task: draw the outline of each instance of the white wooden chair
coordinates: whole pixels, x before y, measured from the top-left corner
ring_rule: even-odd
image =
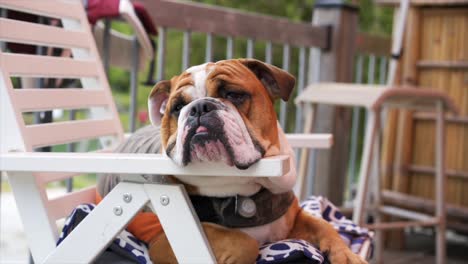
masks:
[[[94,260],[126,225],[140,209],[149,203],[158,216],[179,262],[184,263],[216,263],[197,218],[182,186],[146,184],[136,174],[208,175],[275,177],[283,175],[289,171],[289,157],[281,156],[263,159],[247,170],[243,170],[217,165],[208,169],[201,165],[192,165],[182,169],[160,154],[123,154],[107,153],[124,137],[118,114],[104,72],[81,1],[0,0],[0,8],[61,19],[64,28],[0,18],[0,41],[57,47],[71,49],[74,58],[64,58],[32,55],[16,54],[0,51],[0,171],[6,173],[14,194],[34,261],[38,263],[88,263]],[[56,220],[66,217],[76,205],[95,201],[95,190],[93,186],[50,200],[46,192],[46,183],[72,177],[83,173],[108,173],[133,174],[114,188],[92,212],[88,215],[60,245],[56,247],[58,235]],[[90,119],[42,124],[28,124],[24,117],[24,112],[43,111],[54,109],[90,109]],[[82,88],[54,89],[15,89],[11,77],[23,76],[38,78],[45,77],[75,78],[81,80]],[[48,153],[34,152],[35,148],[81,141],[98,138],[104,149],[93,153]],[[331,136],[307,136],[296,135],[289,137],[293,145],[313,147],[330,147]],[[177,224],[181,219],[185,221],[183,225]],[[186,243],[186,237],[190,237],[190,243]]]
[[[317,104],[325,104],[337,106],[361,107],[367,110],[367,119],[362,158],[360,165],[360,169],[357,196],[354,203],[353,220],[358,226],[366,226],[376,231],[376,254],[377,263],[382,263],[383,242],[380,230],[402,228],[416,226],[435,226],[437,234],[436,244],[437,263],[445,263],[445,231],[446,223],[445,200],[445,188],[446,184],[445,171],[445,157],[444,153],[445,127],[444,116],[446,112],[457,114],[458,111],[453,102],[446,94],[436,91],[430,91],[413,87],[406,87],[336,83],[319,83],[308,86],[296,99],[296,103],[302,104],[307,109],[305,131],[312,131]],[[380,181],[380,141],[382,129],[381,115],[382,109],[390,107],[394,108],[415,110],[432,111],[436,113],[435,159],[436,163],[435,193],[436,201],[435,215],[427,215],[392,206],[386,206],[382,204],[380,194],[381,190]],[[380,214],[397,216],[411,221],[381,223]],[[375,214],[375,225],[366,225],[366,212]],[[373,193],[373,202],[369,204],[369,192]],[[369,182],[373,186],[369,191]]]

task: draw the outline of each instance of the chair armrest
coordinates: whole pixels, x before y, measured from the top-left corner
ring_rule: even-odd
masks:
[[[30,152],[13,152],[0,154],[0,171],[33,172],[69,172],[92,173],[147,174],[177,175],[231,176],[252,177],[279,177],[284,175],[289,172],[289,156],[276,156],[262,159],[246,170],[242,170],[219,163],[200,163],[190,164],[184,167],[180,167],[167,157],[160,154],[139,154],[117,153],[52,153]]]
[[[326,149],[330,148],[333,144],[333,138],[332,134],[286,134],[286,138],[288,142],[292,148],[307,148],[322,149]]]
[[[459,112],[452,99],[442,92],[428,89],[423,89],[410,86],[390,86],[370,84],[331,83],[316,83],[308,86],[295,100],[296,104],[302,103],[325,104],[347,106],[353,106],[364,107],[369,109],[378,110],[384,104],[390,106],[424,110],[433,109],[437,100],[443,102],[444,110],[457,115]]]
[[[353,84],[347,83],[318,83],[307,86],[303,92],[297,96],[294,103],[317,103],[334,105],[355,106],[370,108],[382,93],[385,92],[387,86],[379,85]]]

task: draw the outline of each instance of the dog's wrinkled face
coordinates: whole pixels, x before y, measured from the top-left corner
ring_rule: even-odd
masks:
[[[246,59],[238,59],[208,63],[190,68],[178,76],[173,77],[170,81],[160,81],[153,89],[149,98],[150,117],[153,124],[161,124],[161,134],[163,147],[166,154],[178,164],[182,166],[192,162],[208,161],[223,162],[241,169],[245,169],[263,157],[278,154],[278,147],[277,120],[273,105],[274,99],[279,98],[287,100],[295,84],[294,77],[278,68],[268,65],[256,60]]]

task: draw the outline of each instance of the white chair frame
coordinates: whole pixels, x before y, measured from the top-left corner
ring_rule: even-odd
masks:
[[[70,1],[0,0],[0,7],[62,19],[63,28],[56,28],[32,23],[0,18],[0,41],[15,42],[72,49],[73,58],[63,58],[16,54],[0,52],[0,172],[6,173],[14,194],[33,258],[36,263],[90,263],[106,248],[116,236],[145,205],[149,205],[158,216],[178,261],[182,263],[216,263],[214,256],[184,188],[180,185],[148,184],[143,182],[137,174],[279,177],[289,172],[290,157],[280,156],[263,159],[245,171],[220,165],[208,166],[192,165],[182,168],[177,166],[165,156],[155,154],[73,153],[46,153],[32,152],[37,147],[74,142],[90,138],[99,138],[102,145],[110,149],[123,139],[124,135],[108,84],[85,14],[81,1]],[[56,246],[58,232],[55,221],[67,216],[77,204],[95,202],[95,187],[88,188],[54,199],[48,199],[45,187],[46,183],[72,177],[79,173],[106,173],[129,174],[125,181],[118,184],[74,230],[60,245]],[[90,108],[93,120],[81,120],[46,124],[26,125],[22,117],[23,112],[56,109]],[[84,89],[14,89],[11,80],[11,76],[42,77],[71,77],[80,79]],[[291,146],[324,148],[331,147],[331,135],[289,135]],[[190,244],[185,241],[190,236]],[[177,222],[184,221],[182,225]]]

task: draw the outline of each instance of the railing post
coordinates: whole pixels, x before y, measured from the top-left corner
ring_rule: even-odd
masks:
[[[355,38],[357,33],[358,19],[358,7],[345,3],[341,0],[318,0],[315,5],[313,15],[312,24],[316,26],[330,26],[329,45],[329,49],[320,51],[320,56],[314,58],[310,61],[319,60],[320,70],[318,81],[323,82],[352,82],[355,50]],[[314,126],[317,132],[322,132],[333,133],[334,141],[333,147],[329,150],[322,150],[317,152],[313,181],[313,191],[314,195],[324,195],[331,201],[337,205],[341,205],[343,201],[344,189],[346,178],[349,153],[349,145],[351,130],[352,110],[339,107],[333,107],[324,105],[320,105],[318,108]]]

